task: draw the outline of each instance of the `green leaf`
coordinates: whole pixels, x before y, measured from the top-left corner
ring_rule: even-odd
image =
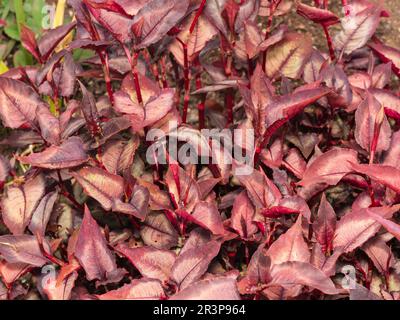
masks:
[[[14,0],[14,4],[16,16],[17,26],[18,30],[18,34],[20,34],[21,30],[20,29],[21,24],[25,24],[25,14],[24,9],[23,0]]]
[[[14,67],[30,65],[33,64],[33,60],[31,55],[27,53],[25,49],[21,49],[14,53],[13,59]]]

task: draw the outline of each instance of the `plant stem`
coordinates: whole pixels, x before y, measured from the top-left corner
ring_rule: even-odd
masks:
[[[190,34],[192,34],[199,18],[202,13],[206,3],[206,0],[202,0],[202,1],[190,26],[189,30]]]
[[[349,11],[348,6],[347,0],[342,0],[342,6],[346,17],[348,17],[350,13],[350,9]]]
[[[189,103],[190,95],[189,97],[190,91],[190,77],[189,62],[188,57],[187,44],[185,43],[177,37],[177,39],[181,44],[183,48],[184,62],[184,101],[182,117],[182,123],[186,123],[187,119],[187,115]]]
[[[140,105],[143,105],[143,100],[140,86],[138,74],[136,70],[136,65],[139,52],[134,52],[133,57],[131,55],[128,48],[124,45],[123,44],[123,48],[127,57],[129,63],[131,67],[131,70],[133,78],[137,100]]]
[[[265,40],[267,40],[270,34],[271,29],[273,20],[274,14],[281,1],[282,0],[272,0],[270,7],[269,15],[267,23],[265,36]],[[265,68],[266,58],[267,51],[265,50],[263,53],[263,58],[262,67],[264,72],[265,72]]]
[[[198,111],[199,123],[199,130],[205,128],[205,98],[206,98],[205,94],[202,94],[200,98],[200,101],[197,106]],[[202,72],[198,72],[196,75],[196,90],[198,90],[202,88],[201,73]]]
[[[328,26],[324,24],[322,24],[322,28],[323,28],[329,50],[331,60],[334,61],[336,57],[335,56],[335,55],[332,38],[331,37],[329,33]]]
[[[14,5],[16,17],[16,19],[18,31],[19,36],[21,36],[21,25],[24,24],[25,24],[25,14],[22,0],[14,0]]]

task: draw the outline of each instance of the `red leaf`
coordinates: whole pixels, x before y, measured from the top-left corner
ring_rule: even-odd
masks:
[[[0,77],[0,105],[2,106],[0,109],[0,118],[2,119],[4,126],[12,128],[18,128],[27,123],[32,126],[36,116],[36,111],[38,106],[43,103],[33,89],[20,81],[2,77]]]
[[[24,48],[30,52],[35,59],[39,62],[41,62],[41,57],[38,51],[38,46],[35,37],[35,33],[25,25],[22,24],[21,27],[21,35],[20,33],[21,42]]]
[[[112,276],[117,271],[117,267],[114,256],[110,249],[108,249],[106,240],[98,225],[92,216],[86,205],[84,216],[77,240],[74,254],[85,271],[88,280],[92,280],[96,279],[101,280],[106,280]]]
[[[218,235],[223,235],[226,231],[223,224],[221,216],[216,205],[204,201],[200,201],[196,205],[192,214],[190,215],[184,215],[184,217],[204,228],[210,230],[213,234]]]
[[[168,249],[177,245],[178,243],[178,234],[165,215],[161,213],[150,213],[144,222],[144,226],[140,229],[140,234],[145,244],[154,246],[155,248],[162,249]]]
[[[4,222],[13,234],[23,234],[30,221],[33,214],[45,192],[45,181],[42,175],[28,181],[21,186],[8,188],[1,202],[2,211],[2,218]]]
[[[310,20],[314,22],[322,24],[327,26],[338,23],[339,22],[339,18],[333,13],[331,11],[314,7],[299,2],[297,5],[297,13]]]
[[[242,191],[239,195],[235,200],[233,206],[231,216],[231,226],[242,238],[247,239],[256,233],[258,229],[256,225],[253,221],[255,214],[255,209],[245,191]]]
[[[49,219],[53,209],[53,207],[58,196],[57,191],[49,193],[43,197],[33,213],[32,212],[32,217],[29,226],[29,230],[35,235],[40,234],[38,235],[44,236]]]
[[[119,288],[115,290],[108,291],[107,293],[100,295],[96,296],[101,300],[157,300],[163,298],[165,294],[160,282],[156,280],[152,279],[146,279],[134,279],[130,284],[126,284]]]
[[[347,16],[341,20],[342,26],[342,31],[335,36],[334,41],[335,48],[342,51],[347,54],[348,54],[365,45],[375,32],[379,24],[381,11],[382,11],[381,7],[371,4],[365,7],[358,6],[359,1],[355,1],[349,5],[348,9],[352,14]]]
[[[59,284],[57,284],[56,279],[51,277],[43,279],[48,276],[45,276],[41,279],[42,283],[43,289],[49,300],[69,300],[71,296],[71,292],[75,284],[75,282],[78,276],[78,273],[74,272],[65,279]]]
[[[209,280],[205,280],[199,281],[195,283],[183,290],[172,296],[169,300],[241,300],[236,286],[236,280],[229,277],[216,277]]]
[[[333,295],[334,294],[338,294],[339,292],[335,287],[332,281],[321,271],[316,268],[310,264],[305,262],[292,261],[290,262],[286,262],[272,267],[271,272],[272,281],[268,284],[271,286],[278,285],[284,287],[291,287],[295,285],[302,285],[310,287],[318,290],[324,293]]]
[[[294,225],[285,233],[278,238],[270,247],[266,253],[271,260],[271,264],[275,265],[290,261],[310,262],[310,251],[304,239],[301,224],[302,219],[303,218],[299,217]]]
[[[386,219],[380,215],[377,214],[373,212],[368,212],[368,215],[374,219],[378,222],[389,232],[393,235],[399,240],[400,240],[400,225],[390,220]]]
[[[271,206],[276,205],[281,198],[281,194],[278,188],[267,177],[264,173],[254,169],[250,175],[238,175],[237,177],[240,182],[246,189],[249,197],[256,208],[267,208]]]
[[[114,207],[115,202],[121,198],[124,192],[124,185],[123,178],[119,176],[111,174],[101,169],[94,167],[86,167],[75,172],[71,172],[72,175],[83,188],[87,194],[97,200],[102,206],[106,210],[110,210]]]
[[[383,44],[380,42],[376,41],[369,44],[369,45],[384,63],[389,62],[391,63],[391,67],[394,73],[399,77],[400,77],[400,50],[397,49]]]
[[[141,20],[142,25],[140,29],[140,34],[138,37],[136,45],[137,49],[144,48],[161,40],[173,26],[181,20],[185,14],[189,4],[187,1],[167,0],[153,0],[148,2],[145,6],[141,8],[132,21],[133,26]]]
[[[308,186],[318,184],[336,185],[345,175],[352,171],[352,165],[348,162],[357,162],[357,152],[351,149],[339,148],[334,148],[316,157],[316,158],[310,165],[310,162],[306,170],[303,174],[303,178],[298,184],[302,186]]]
[[[307,106],[313,103],[324,96],[328,94],[331,90],[327,88],[317,88],[315,89],[307,89],[292,93],[278,98],[273,100],[269,106],[267,107],[268,111],[266,115],[266,123],[267,127],[271,127],[279,121],[284,120],[283,124],[295,116],[303,110]]]
[[[376,164],[362,164],[350,163],[353,170],[359,173],[364,174],[368,176],[372,179],[384,185],[398,193],[400,193],[400,170],[395,168],[391,166]]]
[[[349,212],[339,221],[337,225],[333,242],[333,249],[341,248],[345,253],[353,251],[364,243],[378,232],[381,226],[375,219],[371,217],[369,213],[371,212],[383,217],[389,217],[399,210],[399,205],[391,207],[379,207],[367,208]]]
[[[207,270],[209,265],[212,260],[219,252],[221,243],[216,241],[211,241],[203,245],[192,248],[187,250],[179,255],[176,260],[172,268],[171,279],[179,286],[180,290],[182,290],[190,286],[202,276]]]
[[[71,30],[75,28],[77,22],[71,22],[71,23],[63,25],[54,29],[48,30],[38,42],[38,48],[43,60],[46,61],[57,46],[68,34]]]
[[[39,153],[34,153],[28,156],[19,157],[19,159],[22,163],[26,163],[36,167],[52,169],[59,169],[75,167],[87,162],[89,158],[85,151],[84,146],[82,140],[78,137],[71,137],[59,146],[52,146]]]
[[[159,280],[161,283],[165,282],[169,279],[172,267],[175,262],[176,258],[176,254],[172,251],[158,249],[151,247],[146,247],[130,248],[125,245],[119,245],[116,249],[119,253],[123,254],[139,271],[142,275],[142,276]]]
[[[355,114],[355,123],[356,123],[354,136],[357,142],[360,146],[369,152],[380,152],[388,149],[390,145],[391,129],[388,121],[384,113],[383,106],[367,91],[366,98],[358,107]]]
[[[13,263],[23,263],[38,267],[42,266],[48,262],[44,256],[42,252],[36,237],[29,235],[4,235],[0,237],[0,256],[8,262]],[[44,245],[44,250],[49,251],[49,246],[45,240]]]
[[[336,227],[336,216],[335,212],[330,204],[326,199],[325,193],[323,193],[321,199],[320,206],[319,206],[317,219],[313,222],[313,228],[317,240],[320,244],[324,253],[329,252],[332,247],[332,242],[334,235]]]

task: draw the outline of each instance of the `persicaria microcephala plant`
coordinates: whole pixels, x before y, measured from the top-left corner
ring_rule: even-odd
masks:
[[[21,26],[21,43],[36,61],[34,65],[11,69],[0,76],[1,155],[0,160],[1,211],[0,232],[0,298],[91,299],[400,299],[400,281],[398,212],[400,208],[400,100],[397,82],[400,72],[400,51],[383,43],[375,34],[381,20],[391,19],[384,6],[364,0],[343,1],[340,9],[325,1],[302,2],[286,0],[140,0],[68,0],[74,19],[37,37],[27,26]],[[325,42],[316,49],[309,34],[290,29],[286,24],[290,11],[317,26]],[[91,52],[89,57],[77,58],[76,51]]]

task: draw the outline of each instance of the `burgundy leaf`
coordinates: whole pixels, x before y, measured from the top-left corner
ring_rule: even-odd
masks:
[[[390,220],[386,219],[378,214],[377,214],[373,212],[368,212],[369,216],[371,217],[381,224],[384,228],[398,239],[400,239],[400,225]]]
[[[307,168],[303,175],[303,179],[298,183],[302,186],[306,186],[323,183],[330,185],[335,185],[347,174],[353,170],[350,162],[357,162],[357,152],[350,149],[338,148],[334,148],[318,156]]]
[[[28,225],[34,212],[45,192],[45,181],[42,175],[28,181],[21,186],[9,187],[6,191],[1,203],[2,211],[2,219],[12,233],[18,235],[23,234],[25,229]]]
[[[266,115],[266,121],[267,127],[272,127],[280,121],[282,120],[287,121],[292,118],[300,112],[307,106],[313,103],[329,93],[331,89],[325,88],[317,88],[315,89],[307,89],[303,90],[287,95],[274,99],[268,107],[268,112]]]
[[[247,193],[253,204],[257,208],[266,208],[275,205],[281,199],[281,194],[278,188],[267,177],[264,173],[257,170],[255,170],[249,175],[238,175],[237,177],[242,185],[247,189]]]
[[[187,250],[179,255],[173,265],[171,274],[171,278],[179,287],[181,291],[189,286],[190,286],[202,276],[206,272],[211,261],[218,253],[220,249],[220,242],[215,241],[211,241],[204,245]]]
[[[49,108],[45,105],[39,105],[36,112],[37,120],[39,124],[41,135],[45,140],[51,144],[59,145],[61,136],[61,129],[59,121],[51,112]]]
[[[115,290],[108,291],[108,292],[101,295],[96,296],[101,300],[158,300],[164,297],[165,294],[160,282],[156,280],[152,279],[134,279],[131,283],[123,285],[123,286]]]
[[[38,51],[38,46],[35,37],[35,33],[25,25],[21,25],[21,33],[20,38],[21,36],[21,42],[23,46],[27,51],[31,53],[34,58],[39,62],[41,62],[41,57]]]
[[[310,20],[314,22],[322,24],[327,26],[330,25],[335,24],[339,22],[339,18],[333,13],[331,11],[310,6],[299,2],[297,5],[297,13]]]
[[[89,159],[84,148],[82,140],[78,137],[71,137],[59,146],[52,146],[39,153],[34,153],[28,156],[24,156],[19,158],[22,163],[26,163],[31,165],[37,167],[52,169],[59,169],[75,167],[80,165],[84,163]]]
[[[151,247],[146,247],[130,248],[125,245],[119,245],[116,249],[117,251],[129,259],[130,262],[138,269],[142,276],[150,278],[157,279],[163,283],[167,281],[170,277],[171,271],[176,259],[176,254],[172,251],[158,249]]]
[[[32,125],[36,117],[36,111],[38,106],[43,103],[33,89],[22,82],[21,81],[0,77],[0,105],[2,106],[0,109],[0,118],[2,119],[4,126],[12,128],[18,128],[26,123]]]
[[[272,281],[268,284],[271,286],[278,285],[284,287],[290,287],[296,285],[304,285],[330,295],[340,293],[335,287],[332,281],[321,271],[316,268],[310,264],[305,262],[292,261],[290,262],[286,262],[272,267],[271,272]]]
[[[374,42],[369,44],[369,45],[379,57],[383,62],[389,62],[391,63],[391,67],[394,73],[398,76],[400,76],[400,50],[397,49],[383,44],[377,41]]]
[[[365,8],[361,8],[356,4],[362,1],[354,1],[354,3],[350,4],[348,10],[350,10],[351,14],[341,19],[342,28],[341,32],[336,35],[334,39],[334,44],[336,49],[348,54],[365,45],[375,32],[379,24],[380,16],[382,10],[380,6],[370,5]]]
[[[71,30],[75,28],[77,22],[71,22],[71,23],[63,25],[54,29],[48,30],[38,42],[38,48],[43,60],[46,61],[57,46],[68,34]]]
[[[271,260],[271,265],[276,265],[289,261],[310,262],[310,251],[303,237],[302,229],[301,224],[301,217],[299,217],[294,225],[284,234],[279,237],[270,247],[266,253]]]
[[[394,259],[392,255],[391,251],[388,245],[384,241],[377,237],[371,239],[362,246],[363,251],[367,254],[372,261],[379,272],[383,273],[388,272],[389,268],[393,267],[394,263]],[[377,219],[378,223],[380,221]],[[390,221],[385,219],[383,220]],[[384,219],[380,217],[380,215],[379,218]]]
[[[195,207],[191,215],[183,215],[190,221],[192,221],[200,226],[209,230],[214,234],[221,235],[225,233],[225,231],[222,220],[221,216],[216,205],[214,204],[210,204],[204,201],[199,201]]]
[[[92,7],[89,2],[88,8],[90,12],[100,24],[112,34],[115,39],[122,43],[128,42],[131,39],[130,34],[131,19],[127,17],[114,12],[109,11],[102,9],[96,9]]]
[[[258,290],[258,284],[267,284],[270,280],[270,273],[271,261],[267,254],[267,249],[266,251],[265,246],[262,242],[252,256],[245,275],[238,283],[238,287],[241,294],[251,293],[253,290]]]
[[[190,286],[174,295],[169,299],[174,300],[239,300],[240,298],[236,285],[236,280],[228,277],[216,277],[212,279],[199,281]]]
[[[245,191],[242,191],[239,195],[235,200],[233,206],[231,216],[231,226],[242,238],[247,239],[249,238],[257,232],[257,226],[253,221],[255,214],[255,209]]]
[[[317,219],[313,222],[313,228],[317,240],[322,247],[323,252],[329,251],[332,247],[332,243],[336,227],[336,216],[335,212],[330,204],[326,199],[325,193],[323,193],[321,199],[320,206],[319,206]]]
[[[23,263],[31,265],[36,267],[40,267],[48,262],[44,256],[42,252],[39,244],[35,236],[27,235],[4,235],[0,237],[0,256],[8,262],[13,263]],[[49,250],[48,242],[44,242],[44,246],[45,250]]]
[[[333,242],[333,249],[340,248],[346,253],[353,251],[377,233],[381,226],[375,219],[371,217],[369,213],[377,214],[381,217],[389,217],[399,210],[399,206],[394,206],[392,207],[372,207],[349,212],[337,223],[337,225]]]
[[[177,245],[178,241],[178,234],[168,219],[164,214],[160,213],[150,213],[144,222],[144,226],[140,229],[140,234],[145,244],[154,246],[155,248],[162,249],[168,249]]]
[[[108,249],[106,240],[100,228],[92,216],[86,205],[85,207],[85,211],[77,240],[74,254],[85,271],[88,280],[92,280],[96,279],[101,280],[106,280],[117,271],[117,267],[114,256],[110,249]]]
[[[129,169],[133,162],[135,154],[140,142],[137,136],[135,136],[128,141],[111,141],[105,146],[102,161],[107,171],[113,174],[122,173],[126,172]]]
[[[50,193],[43,197],[33,213],[29,226],[29,230],[35,235],[40,234],[38,235],[44,236],[49,219],[58,196],[58,194],[56,191]]]
[[[106,210],[111,210],[115,202],[121,198],[124,192],[124,185],[123,178],[119,176],[111,174],[101,169],[94,167],[86,167],[72,173],[72,175],[83,188],[87,194],[97,200],[102,206]]]
[[[400,170],[388,165],[372,164],[362,164],[350,163],[353,170],[359,173],[364,174],[368,176],[372,179],[384,185],[398,193],[400,193]]]
[[[312,48],[309,36],[304,34],[289,32],[284,36],[283,40],[268,48],[265,68],[267,74],[269,78],[275,78],[284,75],[285,77],[297,79],[303,71],[304,65],[310,57],[312,53]]]
[[[59,285],[56,280],[51,277],[47,277],[46,279],[42,279],[43,290],[47,296],[49,300],[70,300],[71,294],[72,289],[74,288],[75,282],[78,276],[78,275],[75,271],[65,279]]]
[[[384,109],[376,99],[368,92],[366,98],[358,107],[355,114],[355,120],[356,124],[355,129],[355,139],[359,145],[369,152],[380,152],[388,149],[390,145],[391,129],[388,121],[384,113]]]
[[[140,31],[137,35],[137,48],[140,49],[148,46],[157,42],[164,37],[171,28],[182,19],[185,14],[188,7],[188,1],[164,0],[151,0],[143,7],[139,11],[135,16],[132,22],[133,27],[140,25]]]

